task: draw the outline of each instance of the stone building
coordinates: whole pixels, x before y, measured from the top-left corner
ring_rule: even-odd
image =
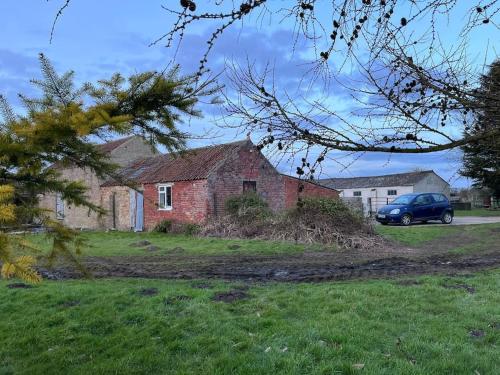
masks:
[[[40,198],[39,206],[42,208],[48,209],[55,218],[65,225],[72,228],[87,229],[97,229],[110,225],[106,221],[108,217],[100,217],[94,212],[85,207],[81,207],[70,205],[55,194],[46,194]],[[99,150],[108,155],[112,162],[121,166],[124,166],[139,158],[150,157],[157,154],[156,149],[144,141],[141,137],[136,136],[132,136],[112,141],[104,144],[98,145]],[[97,177],[94,173],[89,170],[73,167],[61,167],[56,164],[51,168],[57,168],[61,174],[61,178],[71,181],[83,181],[88,188],[87,195],[89,201],[96,205],[102,206],[107,209],[112,207],[108,197],[103,197],[100,185],[104,182]],[[128,198],[128,188],[127,190],[127,200]]]

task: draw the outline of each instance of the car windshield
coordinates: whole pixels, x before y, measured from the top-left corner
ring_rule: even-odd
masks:
[[[410,203],[413,200],[414,196],[412,195],[402,195],[390,203],[392,204],[401,205],[405,205]]]

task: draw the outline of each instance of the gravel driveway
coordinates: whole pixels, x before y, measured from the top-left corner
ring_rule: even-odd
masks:
[[[490,217],[465,216],[461,216],[463,217],[454,217],[452,225],[459,225],[478,224],[499,223],[500,223],[500,216]]]

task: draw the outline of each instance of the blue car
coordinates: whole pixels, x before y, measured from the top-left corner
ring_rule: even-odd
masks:
[[[407,226],[414,222],[426,222],[430,220],[439,220],[446,224],[450,224],[453,220],[454,213],[453,209],[445,195],[438,193],[416,193],[401,195],[389,204],[378,210],[376,217],[377,221],[385,225],[391,223]]]

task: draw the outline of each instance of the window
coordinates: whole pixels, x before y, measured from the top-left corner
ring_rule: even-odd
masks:
[[[360,197],[362,196],[362,192],[360,191],[354,191],[353,194],[354,197]]]
[[[63,218],[64,220],[64,201],[63,201],[61,193],[56,193],[55,204],[55,209],[56,219],[62,220]]]
[[[421,195],[416,198],[414,203],[417,205],[427,205],[432,203],[432,200],[430,195],[426,194],[427,195]]]
[[[387,191],[387,195],[389,196],[393,196],[397,195],[397,190],[391,190],[391,189]]]
[[[243,181],[243,193],[250,192],[256,192],[257,188],[256,187],[256,181]]]
[[[172,186],[170,185],[159,185],[158,188],[159,199],[158,208],[160,210],[171,210],[172,208]]]
[[[440,194],[432,194],[432,196],[435,202],[440,203],[447,202],[447,198],[444,195]]]

